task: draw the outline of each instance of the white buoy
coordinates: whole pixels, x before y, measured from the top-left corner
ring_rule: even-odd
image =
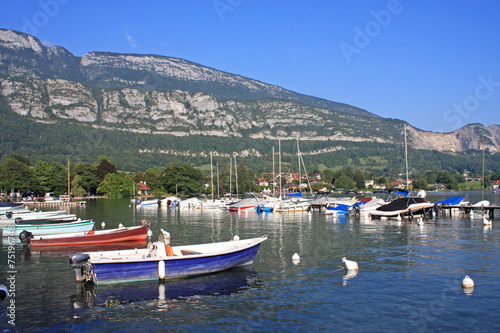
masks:
[[[236,234],[233,238],[233,241],[239,241],[240,239],[241,238],[237,235]]]
[[[474,282],[467,274],[462,281],[462,287],[467,288],[475,287],[474,286]]]
[[[358,263],[355,261],[345,259],[347,258],[343,256],[342,261],[345,265],[347,270],[358,270],[359,268]]]
[[[104,230],[106,224],[105,224],[104,220],[101,224],[101,226]]]
[[[153,235],[152,231],[150,230],[152,229],[148,229],[147,234],[148,237],[152,237]]]
[[[118,226],[120,228],[124,228],[124,226],[121,222]]]
[[[165,262],[162,260],[161,259],[158,263],[158,275],[159,279],[163,280],[165,277],[165,272],[166,274],[165,267]]]
[[[292,260],[300,260],[300,255],[299,257],[298,253],[294,253],[292,257]]]
[[[490,225],[492,224],[491,220],[490,220],[485,217],[483,217],[483,224],[486,225]]]

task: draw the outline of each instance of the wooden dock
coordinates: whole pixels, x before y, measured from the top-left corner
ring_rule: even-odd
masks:
[[[446,215],[446,212],[451,215],[453,209],[457,210],[458,211],[462,214],[470,214],[472,210],[473,211],[480,211],[482,215],[488,215],[490,219],[494,219],[494,213],[496,209],[500,209],[500,206],[492,206],[494,205],[486,206],[461,205],[439,205],[435,207]]]
[[[86,201],[59,201],[56,200],[52,201],[30,201],[25,203],[27,206],[32,207],[82,207],[86,207],[87,203]]]

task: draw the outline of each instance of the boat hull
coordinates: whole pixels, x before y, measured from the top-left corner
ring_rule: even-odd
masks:
[[[147,238],[147,232],[149,227],[145,225],[146,226],[109,230],[97,231],[93,234],[84,233],[68,235],[66,234],[62,234],[58,237],[50,236],[46,237],[42,236],[36,237],[30,240],[31,247],[62,246],[71,246],[86,245],[105,244],[122,242],[141,241],[145,241]]]

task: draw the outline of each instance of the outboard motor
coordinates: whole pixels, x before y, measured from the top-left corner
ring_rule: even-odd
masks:
[[[30,243],[31,238],[33,238],[33,234],[30,232],[26,230],[24,230],[20,233],[19,238],[23,244],[24,245],[29,245]]]
[[[7,298],[9,294],[8,291],[7,287],[4,285],[0,285],[0,301],[2,301]]]
[[[77,253],[75,254],[71,255],[69,264],[74,270],[76,275],[76,279],[78,282],[82,282],[86,280],[86,278],[83,271],[83,268],[90,258],[91,257],[87,254],[83,253]]]
[[[7,211],[5,215],[6,215],[6,217],[10,219],[12,217],[13,213],[12,211]]]

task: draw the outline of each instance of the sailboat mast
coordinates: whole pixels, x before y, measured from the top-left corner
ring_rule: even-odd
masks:
[[[216,162],[217,164],[217,180],[218,184],[217,189],[218,198],[220,198],[220,180],[219,171],[218,162]]]
[[[211,170],[211,197],[213,200],[214,196],[213,179],[213,167],[212,156],[212,152],[210,152],[210,156]]]
[[[229,193],[231,198],[232,192],[232,160],[230,157],[230,169],[229,167],[230,173],[230,188]]]
[[[300,154],[299,141],[297,136],[297,153],[299,168],[299,193],[301,190],[301,163]]]
[[[484,151],[484,138],[482,134],[482,136],[482,172],[482,200],[484,200],[485,180],[485,168]]]
[[[272,149],[273,171],[273,198],[275,195],[275,189],[276,185],[275,180],[275,152],[274,147],[273,145]]]
[[[68,197],[71,202],[71,196],[70,179],[70,160],[68,160]]]
[[[406,124],[404,124],[404,133],[405,151],[405,158],[406,176],[406,186],[407,192],[409,189],[409,185],[408,168],[408,160],[407,143],[407,137],[406,128]]]
[[[236,154],[234,157],[235,162],[234,163],[235,173],[236,189],[236,198],[238,198],[238,193],[239,195],[238,188],[238,178],[237,169]]]
[[[281,186],[279,188],[280,200],[282,196],[282,178],[281,161],[281,140],[279,140],[279,177],[280,181],[279,185]]]

